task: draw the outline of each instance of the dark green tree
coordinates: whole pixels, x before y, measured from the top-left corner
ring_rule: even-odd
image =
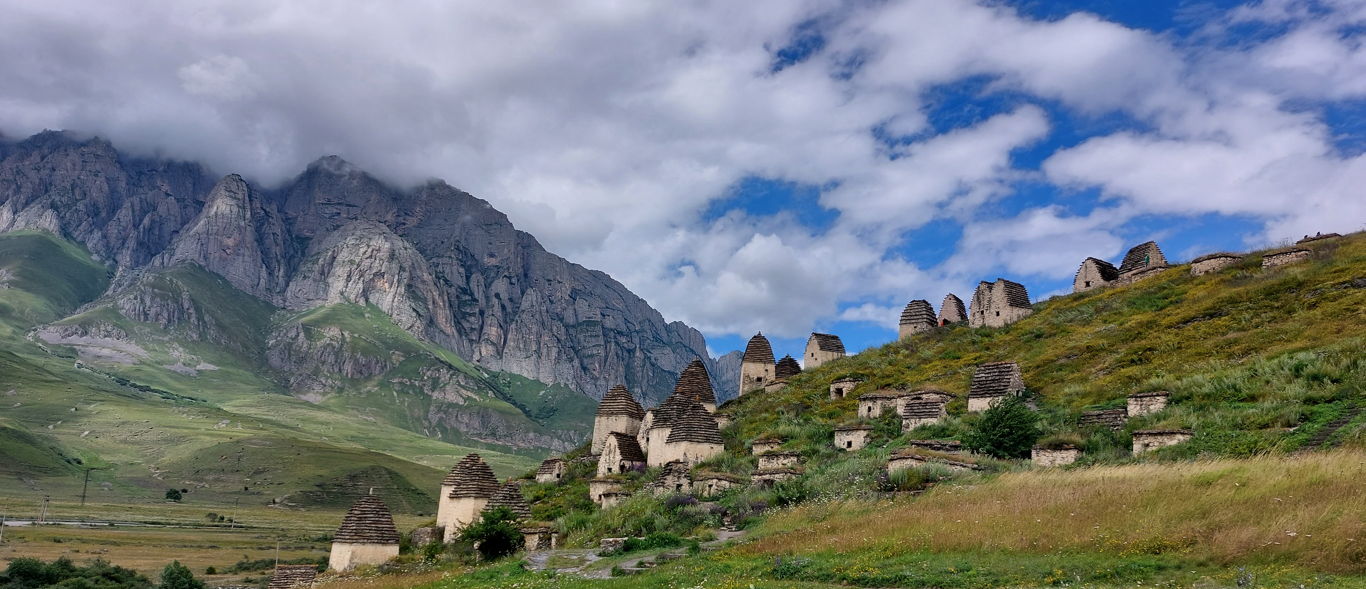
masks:
[[[973,451],[999,458],[1029,458],[1032,447],[1041,434],[1038,427],[1038,415],[1026,403],[1022,397],[1011,395],[1003,398],[984,411],[975,427],[964,436],[963,444]]]
[[[205,583],[195,578],[190,569],[177,561],[173,561],[164,568],[161,574],[161,582],[159,586],[160,589],[205,589]]]
[[[165,499],[171,501],[179,502],[183,499],[183,495],[181,491],[177,489],[172,488],[167,490],[165,494]]]
[[[479,520],[466,527],[461,533],[461,540],[473,544],[484,559],[490,561],[513,554],[523,546],[524,538],[519,528],[514,524],[516,517],[512,511],[504,507],[500,507],[484,512]]]

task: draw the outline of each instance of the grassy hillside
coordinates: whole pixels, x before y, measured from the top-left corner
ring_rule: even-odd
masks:
[[[424,587],[868,586],[873,587],[1130,586],[1365,586],[1366,495],[1359,492],[1366,456],[1366,417],[1359,412],[1366,389],[1366,234],[1314,245],[1316,256],[1302,264],[1263,271],[1256,256],[1216,274],[1193,278],[1183,265],[1133,285],[1059,297],[1037,304],[1033,316],[1001,329],[943,328],[833,362],[796,376],[783,391],[750,394],[722,406],[736,421],[723,432],[727,451],[697,468],[746,476],[756,468],[749,441],[775,434],[803,456],[803,475],[769,489],[741,487],[708,502],[639,494],[606,511],[582,502],[590,469],[576,464],[561,484],[526,486],[535,517],[554,520],[570,546],[591,546],[606,535],[703,534],[729,520],[751,530],[752,541],[718,553],[689,557],[634,577],[609,581],[573,579],[506,566],[483,567]],[[1018,362],[1037,406],[1044,437],[1064,435],[1082,445],[1086,458],[1069,468],[1035,469],[1027,461],[956,455],[984,470],[960,473],[933,465],[886,475],[887,457],[917,439],[963,439],[982,419],[965,411],[965,395],[975,365],[1005,360]],[[856,396],[886,387],[935,387],[958,393],[945,423],[903,432],[895,415],[874,420],[870,446],[852,453],[833,448],[832,433],[838,425],[857,422]],[[1172,406],[1157,414],[1131,419],[1121,431],[1077,427],[1078,414],[1089,409],[1122,407],[1128,393],[1170,390]],[[1191,442],[1132,457],[1130,431],[1155,427],[1185,427],[1196,432]],[[848,375],[866,379],[849,398],[829,400],[829,384]],[[628,490],[638,489],[657,473],[623,476]]]
[[[520,472],[535,464],[534,458],[498,451],[483,444],[451,444],[381,422],[361,419],[288,396],[257,360],[274,311],[269,305],[225,286],[225,280],[190,265],[140,278],[155,287],[141,292],[185,302],[195,320],[169,327],[127,320],[112,303],[95,302],[75,316],[65,317],[101,294],[108,282],[108,270],[76,246],[44,233],[0,234],[0,404],[0,501],[50,496],[73,499],[79,493],[85,468],[91,468],[91,500],[156,503],[168,487],[192,489],[186,500],[208,506],[279,499],[298,505],[335,509],[342,503],[337,490],[374,487],[398,508],[430,512],[433,489],[445,469],[466,452],[480,451],[499,473]],[[36,326],[56,320],[56,327],[90,324],[121,330],[130,337],[113,342],[136,359],[127,363],[87,358],[84,342],[49,345],[26,335]]]

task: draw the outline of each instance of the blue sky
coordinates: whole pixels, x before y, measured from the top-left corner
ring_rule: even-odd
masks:
[[[1036,299],[1066,292],[1078,263],[1089,255],[1116,261],[1131,245],[1155,239],[1171,259],[1266,246],[1318,231],[1359,231],[1366,216],[1366,0],[1020,0],[1012,2],[954,0],[550,3],[535,11],[510,11],[496,3],[443,3],[435,6],[247,0],[185,4],[168,0],[134,5],[0,0],[0,53],[27,57],[0,61],[0,131],[13,137],[55,127],[99,134],[134,152],[173,154],[270,186],[324,154],[337,154],[393,183],[413,184],[436,176],[487,200],[558,255],[613,275],[669,318],[701,329],[715,353],[737,349],[757,330],[770,335],[779,354],[798,354],[811,330],[838,333],[853,351],[890,341],[900,308],[910,299],[940,300],[951,291],[967,301],[976,282],[1003,277],[1024,283]]]

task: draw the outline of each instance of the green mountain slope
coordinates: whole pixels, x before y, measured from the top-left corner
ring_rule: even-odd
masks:
[[[100,298],[109,280],[107,269],[78,247],[44,233],[0,234],[0,339],[0,450],[5,497],[78,494],[84,468],[93,468],[91,489],[95,497],[157,501],[167,487],[188,488],[197,502],[280,501],[293,505],[336,507],[372,486],[402,510],[429,511],[435,502],[430,490],[446,468],[466,452],[479,451],[500,474],[521,471],[535,464],[536,450],[457,439],[434,439],[378,417],[290,396],[266,360],[270,332],[280,326],[275,308],[226,285],[222,279],[190,264],[134,278],[135,284]],[[540,427],[508,402],[481,400],[533,427]],[[359,383],[345,395],[387,395]],[[423,345],[412,340],[383,342],[403,351]]]

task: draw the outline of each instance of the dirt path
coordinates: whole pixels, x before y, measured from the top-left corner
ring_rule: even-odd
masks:
[[[605,558],[598,555],[596,549],[561,549],[531,552],[525,557],[526,567],[533,570],[550,570],[558,573],[593,579],[604,579],[612,577],[612,569],[619,569],[628,574],[639,573],[665,562],[685,557],[687,553],[685,548],[679,548],[656,553],[648,553],[614,562],[612,567],[602,566],[592,566]],[[703,551],[709,551],[721,548],[728,542],[746,535],[746,531],[718,530],[716,539],[699,544]]]

